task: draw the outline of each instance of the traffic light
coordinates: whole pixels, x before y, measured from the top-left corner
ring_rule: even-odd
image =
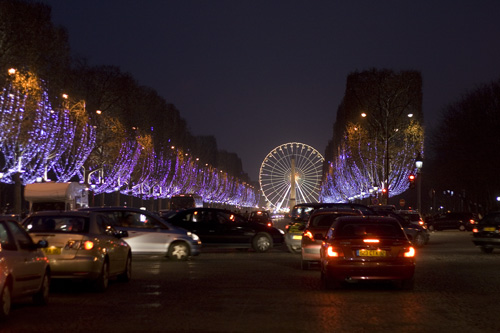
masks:
[[[414,174],[410,174],[408,177],[409,181],[409,188],[412,189],[415,187],[415,182],[416,178]]]

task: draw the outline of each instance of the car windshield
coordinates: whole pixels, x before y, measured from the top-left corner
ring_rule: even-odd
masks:
[[[382,223],[373,224],[353,223],[348,223],[338,226],[336,230],[335,236],[341,238],[363,238],[368,237],[391,238],[404,238],[404,232],[394,224]]]
[[[88,218],[83,217],[79,216],[35,216],[30,218],[26,221],[24,225],[26,229],[30,232],[45,232],[68,233],[80,233],[89,231],[89,223]]]
[[[483,219],[479,221],[479,224],[485,225],[483,224],[492,225],[500,225],[500,213],[496,214],[490,214],[486,215]]]

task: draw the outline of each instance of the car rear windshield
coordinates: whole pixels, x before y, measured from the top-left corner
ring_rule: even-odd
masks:
[[[335,236],[342,238],[363,238],[368,237],[391,238],[404,238],[404,234],[400,227],[394,224],[390,223],[385,223],[381,222],[376,224],[350,223],[340,225],[336,229]]]
[[[87,233],[89,230],[89,223],[88,218],[79,216],[78,217],[72,216],[36,216],[28,219],[24,224],[25,228],[30,232],[44,232],[67,233]]]
[[[500,214],[487,214],[483,219],[479,221],[479,224],[496,225],[500,225]]]
[[[324,227],[329,228],[338,217],[348,215],[353,215],[355,214],[354,210],[352,213],[336,214],[338,213],[326,214],[320,214],[312,217],[310,221],[308,226],[311,227]]]

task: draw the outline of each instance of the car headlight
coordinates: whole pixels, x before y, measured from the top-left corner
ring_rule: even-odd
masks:
[[[284,235],[285,233],[283,230],[279,229],[277,229],[281,232],[280,233]]]
[[[199,239],[199,237],[195,234],[191,232],[187,232],[187,235],[193,239],[194,241],[198,241]]]

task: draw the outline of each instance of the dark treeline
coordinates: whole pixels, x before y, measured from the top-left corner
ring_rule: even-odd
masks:
[[[442,111],[440,122],[437,127],[433,129],[427,141],[428,159],[429,165],[426,169],[426,183],[430,191],[434,190],[437,196],[454,203],[456,210],[469,210],[483,213],[500,207],[496,198],[500,196],[500,178],[498,172],[500,164],[500,79],[479,87],[462,95],[459,100],[446,106]]]
[[[68,94],[73,101],[84,100],[89,118],[96,118],[95,111],[100,110],[108,116],[117,118],[133,136],[132,127],[146,135],[151,134],[156,147],[166,148],[172,146],[199,158],[201,163],[206,163],[244,181],[249,181],[247,174],[243,172],[241,160],[237,154],[218,149],[215,136],[196,136],[191,133],[185,120],[181,116],[181,111],[158,94],[154,89],[140,85],[131,74],[122,72],[118,66],[90,66],[85,59],[72,57],[68,41],[68,33],[64,27],[55,26],[51,20],[51,7],[40,1],[16,0],[0,0],[0,84],[5,81],[8,68],[15,68],[34,73],[43,80],[47,86],[53,106],[62,105],[61,94]]]

